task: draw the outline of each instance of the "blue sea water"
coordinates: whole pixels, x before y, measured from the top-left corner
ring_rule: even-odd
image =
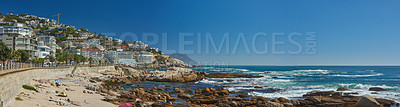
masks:
[[[240,94],[246,93],[251,95],[262,96],[269,98],[285,97],[291,99],[300,97],[309,92],[318,90],[321,91],[335,90],[339,87],[345,87],[351,90],[347,91],[343,93],[352,93],[357,96],[365,95],[367,94],[374,97],[391,99],[400,102],[400,66],[207,66],[204,68],[194,70],[198,71],[206,71],[208,74],[217,72],[222,73],[247,74],[265,76],[261,78],[210,78],[204,79],[195,83],[188,83],[184,84],[174,83],[159,83],[155,82],[139,83],[132,83],[134,84],[147,85],[151,86],[156,84],[161,86],[170,85],[176,87],[189,87],[193,89],[195,88],[212,87],[223,87],[230,91],[234,91]],[[373,91],[367,91],[371,87],[379,87],[390,90],[388,91],[383,91],[372,94]],[[265,92],[271,89],[281,89],[280,91],[269,93]],[[264,88],[254,88],[254,86],[259,86]],[[230,82],[226,80],[231,80]]]

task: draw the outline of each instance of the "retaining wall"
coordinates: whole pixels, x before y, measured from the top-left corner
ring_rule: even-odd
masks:
[[[22,85],[29,83],[32,79],[37,78],[50,77],[64,75],[71,73],[74,67],[64,67],[62,68],[39,68],[26,70],[22,70],[17,72],[11,73],[4,75],[0,76],[0,107],[5,107],[13,101],[14,101],[16,95],[18,95],[22,88]],[[108,66],[88,67],[85,66],[81,67],[77,67],[75,73],[94,72],[102,72],[108,70],[113,71],[111,70],[115,70],[113,66]]]

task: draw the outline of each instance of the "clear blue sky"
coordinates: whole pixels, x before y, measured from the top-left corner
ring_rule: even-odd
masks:
[[[80,0],[56,1],[7,0],[0,3],[0,12],[25,13],[55,19],[54,14],[61,13],[61,22],[70,25],[74,25],[79,28],[85,28],[98,33],[117,33],[114,37],[118,37],[127,32],[135,33],[141,39],[142,34],[147,32],[156,33],[161,37],[161,33],[168,33],[168,50],[179,50],[179,39],[178,32],[201,33],[201,39],[199,43],[197,36],[185,37],[185,41],[193,41],[193,45],[185,45],[185,50],[194,50],[195,53],[189,53],[190,57],[199,62],[219,62],[231,64],[270,65],[391,65],[400,65],[400,1],[396,0],[307,0],[303,1],[297,0],[275,0],[271,1],[257,0],[246,1],[228,0],[160,0],[122,1],[98,0],[94,2]],[[286,51],[294,51],[298,49],[295,45],[288,43],[287,35],[293,32],[304,34],[293,39],[303,46],[302,54],[272,54],[272,33],[286,33],[284,35],[276,38],[280,41],[285,41],[286,45],[278,45],[276,49]],[[225,53],[226,47],[222,48],[222,53],[216,53],[211,48],[209,53],[205,53],[206,49],[205,36],[206,31],[210,33],[218,46],[224,33],[230,33],[229,53]],[[304,54],[306,39],[305,32],[317,32],[317,54]],[[267,37],[260,37],[255,44],[256,49],[264,50],[264,42],[268,42],[268,54],[255,54],[252,45],[252,36],[258,32],[267,32]],[[236,54],[232,52],[240,32],[244,33],[251,54],[246,53],[243,43],[239,43]],[[162,42],[150,46],[162,48]],[[198,52],[198,43],[202,49]],[[126,41],[133,41],[130,37]]]

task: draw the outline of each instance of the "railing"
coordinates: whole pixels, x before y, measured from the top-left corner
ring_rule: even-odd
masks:
[[[28,63],[14,62],[6,61],[8,62],[4,61],[5,62],[1,61],[0,66],[0,72],[2,71],[18,69],[31,68],[39,68],[56,67],[61,67],[72,66],[76,64],[57,64],[59,65],[54,64],[50,64],[36,63]],[[79,64],[79,66],[88,66],[92,67],[101,66],[112,66],[115,64],[107,63],[103,63],[101,64]]]

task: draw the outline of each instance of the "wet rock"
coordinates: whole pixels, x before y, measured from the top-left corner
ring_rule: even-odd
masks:
[[[214,91],[214,92],[219,95],[224,96],[229,96],[229,91],[225,89],[221,88],[219,88]]]
[[[202,91],[198,88],[196,88],[195,91],[195,93],[202,93]]]
[[[257,96],[253,98],[257,100],[255,101],[267,101],[267,99],[261,96]]]
[[[288,99],[281,97],[277,99],[281,102],[290,102]]]
[[[202,91],[203,94],[208,95],[212,94],[211,90],[210,89],[206,87],[206,89],[205,87]]]
[[[273,93],[279,90],[280,89],[268,88],[266,91],[266,93]]]
[[[267,102],[257,105],[260,107],[285,107],[283,104],[276,102],[267,101]]]
[[[311,96],[312,97],[308,97],[306,100],[313,102],[314,104],[323,103],[344,103],[342,100],[329,98],[330,97],[318,96]]]
[[[185,99],[190,99],[192,97],[190,95],[184,94],[178,94],[178,98]]]
[[[338,96],[336,97],[341,96],[343,95],[343,92],[335,92],[331,95],[334,96]]]
[[[184,91],[178,88],[174,88],[174,92],[177,93],[184,93]]]
[[[382,105],[386,107],[388,107],[392,105],[395,105],[395,102],[391,100],[384,99],[380,98],[375,98],[376,101]]]
[[[369,88],[369,91],[386,91],[388,90],[378,87],[373,87]]]
[[[248,74],[234,74],[220,73],[215,73],[207,75],[207,77],[212,78],[259,78],[264,76],[246,75]]]
[[[370,96],[366,95],[365,95],[363,96],[362,96],[356,104],[356,107],[380,107],[380,105],[375,99]]]
[[[343,91],[350,90],[344,87],[340,87],[335,91]]]
[[[254,86],[254,88],[263,88],[260,86]]]
[[[237,97],[243,98],[250,97],[253,95],[244,94],[240,94],[238,95],[235,96]]]
[[[303,97],[314,96],[330,96],[335,92],[333,91],[312,91],[314,92],[310,92],[308,93],[303,95]]]

